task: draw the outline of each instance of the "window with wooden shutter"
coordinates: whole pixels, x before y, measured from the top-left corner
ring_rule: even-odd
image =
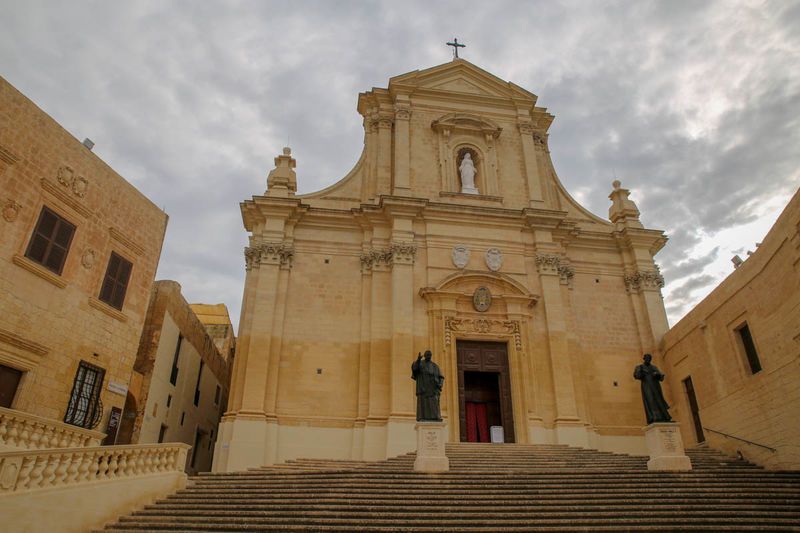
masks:
[[[99,299],[117,309],[121,310],[123,305],[128,283],[132,269],[132,263],[128,261],[116,253],[112,252],[104,278],[99,297]]]
[[[71,223],[48,208],[44,205],[43,207],[26,251],[25,256],[35,262],[60,275],[64,265],[76,227]]]

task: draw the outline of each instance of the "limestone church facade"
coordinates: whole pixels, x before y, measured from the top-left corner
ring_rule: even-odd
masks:
[[[420,352],[430,348],[445,377],[440,406],[450,442],[488,440],[490,427],[507,442],[567,444],[620,452],[645,453],[644,418],[638,384],[631,375],[643,352],[652,352],[660,364],[657,346],[668,327],[660,289],[664,285],[653,257],[667,240],[661,231],[644,228],[627,191],[614,182],[608,221],[589,212],[572,198],[557,178],[548,149],[548,129],[554,117],[536,103],[538,97],[461,59],[391,78],[387,87],[359,94],[358,111],[364,119],[364,151],[352,171],[337,183],[321,191],[299,195],[291,150],[277,157],[264,194],[241,203],[244,226],[250,235],[245,254],[247,273],[228,409],[220,425],[213,470],[234,471],[298,457],[318,457],[376,460],[415,450],[415,398],[410,366]],[[464,159],[471,159],[473,170],[464,172]]]

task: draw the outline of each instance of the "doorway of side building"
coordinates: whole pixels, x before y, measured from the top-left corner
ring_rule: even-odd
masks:
[[[457,349],[460,437],[461,442],[491,442],[491,427],[502,427],[503,442],[514,442],[514,432],[507,347],[506,343],[497,342],[464,341],[458,340]]]

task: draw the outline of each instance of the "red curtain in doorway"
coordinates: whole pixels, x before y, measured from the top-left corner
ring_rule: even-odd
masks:
[[[489,430],[487,420],[485,403],[480,403],[466,402],[465,406],[466,414],[466,424],[467,442],[489,442]]]

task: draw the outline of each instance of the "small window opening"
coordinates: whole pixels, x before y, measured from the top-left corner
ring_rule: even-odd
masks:
[[[752,375],[758,373],[762,368],[749,327],[746,323],[736,330],[742,342]]]

